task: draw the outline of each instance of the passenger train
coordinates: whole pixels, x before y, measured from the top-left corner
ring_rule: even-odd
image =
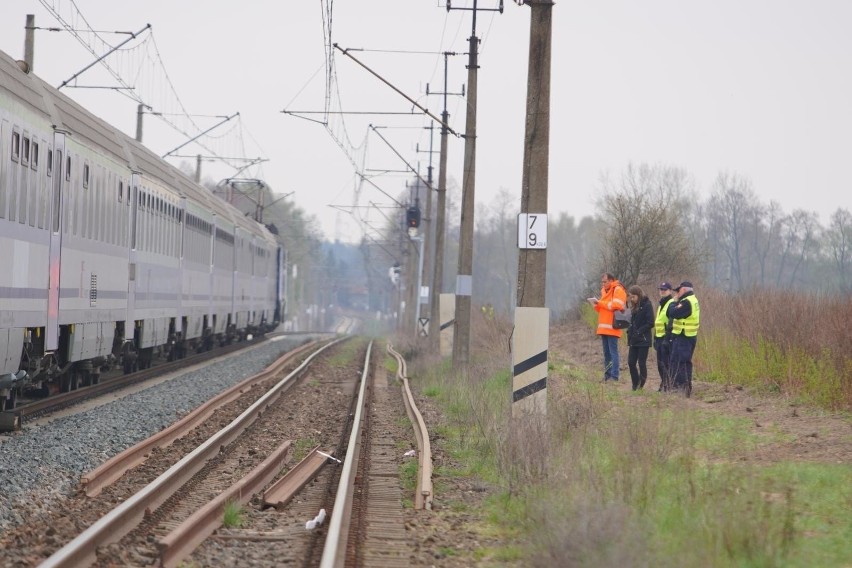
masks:
[[[0,410],[10,410],[23,390],[37,389],[44,395],[98,382],[100,372],[119,367],[126,373],[149,366],[155,354],[171,359],[183,357],[190,349],[201,350],[275,328],[282,316],[282,250],[271,232],[184,175],[136,141],[101,120],[27,70],[27,65],[0,52],[0,375]]]

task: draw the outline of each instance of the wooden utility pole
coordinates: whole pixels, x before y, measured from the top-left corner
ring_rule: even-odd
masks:
[[[478,0],[473,0],[473,8],[456,8],[464,10],[472,10],[472,31],[469,41],[468,79],[463,180],[458,267],[456,283],[455,324],[453,351],[453,368],[466,373],[469,360],[471,321],[472,272],[475,198],[475,172],[476,150],[478,48],[479,40],[476,36],[476,19],[478,10],[493,11],[502,11],[502,4],[498,10],[477,8]],[[447,11],[453,9],[447,1]]]
[[[546,413],[546,400],[549,312],[545,307],[546,277],[546,252],[549,151],[552,0],[522,0],[531,7],[530,41],[528,70],[526,119],[522,181],[521,213],[519,220],[519,258],[515,328],[513,335],[513,414],[524,412]]]

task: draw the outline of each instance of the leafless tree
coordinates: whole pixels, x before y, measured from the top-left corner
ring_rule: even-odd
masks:
[[[781,236],[783,243],[783,248],[776,278],[776,287],[793,287],[801,269],[808,261],[819,253],[819,235],[820,227],[816,213],[799,209],[793,212],[788,218]],[[789,276],[784,284],[785,268],[790,264]]]
[[[694,185],[686,170],[667,166],[642,164],[637,167],[631,164],[624,170],[616,185],[606,178],[602,180],[602,196],[597,203],[604,226],[600,264],[600,272],[610,271],[627,283],[640,282],[644,279],[655,280],[675,274],[697,274],[700,258],[694,247],[685,221],[691,209],[690,193]]]
[[[736,291],[743,290],[746,278],[745,267],[755,251],[748,246],[751,241],[749,237],[758,225],[761,217],[761,208],[749,180],[738,175],[724,172],[718,175],[714,185],[714,191],[709,203],[710,222],[716,225],[715,233],[721,248],[729,263],[731,286]]]
[[[826,232],[826,247],[837,274],[840,291],[848,294],[852,289],[852,282],[850,282],[850,265],[852,265],[852,213],[847,209],[838,208],[831,216],[829,228]]]
[[[756,253],[758,263],[760,268],[759,281],[760,286],[766,286],[768,266],[779,247],[780,238],[779,237],[785,221],[785,216],[779,203],[771,201],[768,207],[761,209],[762,214],[753,233],[754,242],[753,247]]]

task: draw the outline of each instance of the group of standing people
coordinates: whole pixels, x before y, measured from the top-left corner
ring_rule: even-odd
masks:
[[[627,328],[628,348],[628,368],[630,372],[633,390],[643,389],[647,379],[647,357],[652,345],[656,351],[658,371],[661,379],[660,391],[677,390],[690,397],[692,389],[692,357],[695,349],[700,321],[700,307],[691,282],[683,281],[676,287],[665,281],[658,286],[659,300],[655,316],[651,301],[640,287],[635,285],[627,289],[610,273],[603,273],[601,281],[601,297],[588,299],[598,314],[597,334],[602,339],[604,359],[604,382],[619,380],[619,361],[618,343],[623,331],[615,327],[615,314],[629,308],[631,312],[630,322]]]

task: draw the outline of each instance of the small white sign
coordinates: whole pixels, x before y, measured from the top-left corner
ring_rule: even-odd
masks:
[[[547,249],[547,214],[535,213],[521,213],[518,217],[518,247],[521,249]]]

